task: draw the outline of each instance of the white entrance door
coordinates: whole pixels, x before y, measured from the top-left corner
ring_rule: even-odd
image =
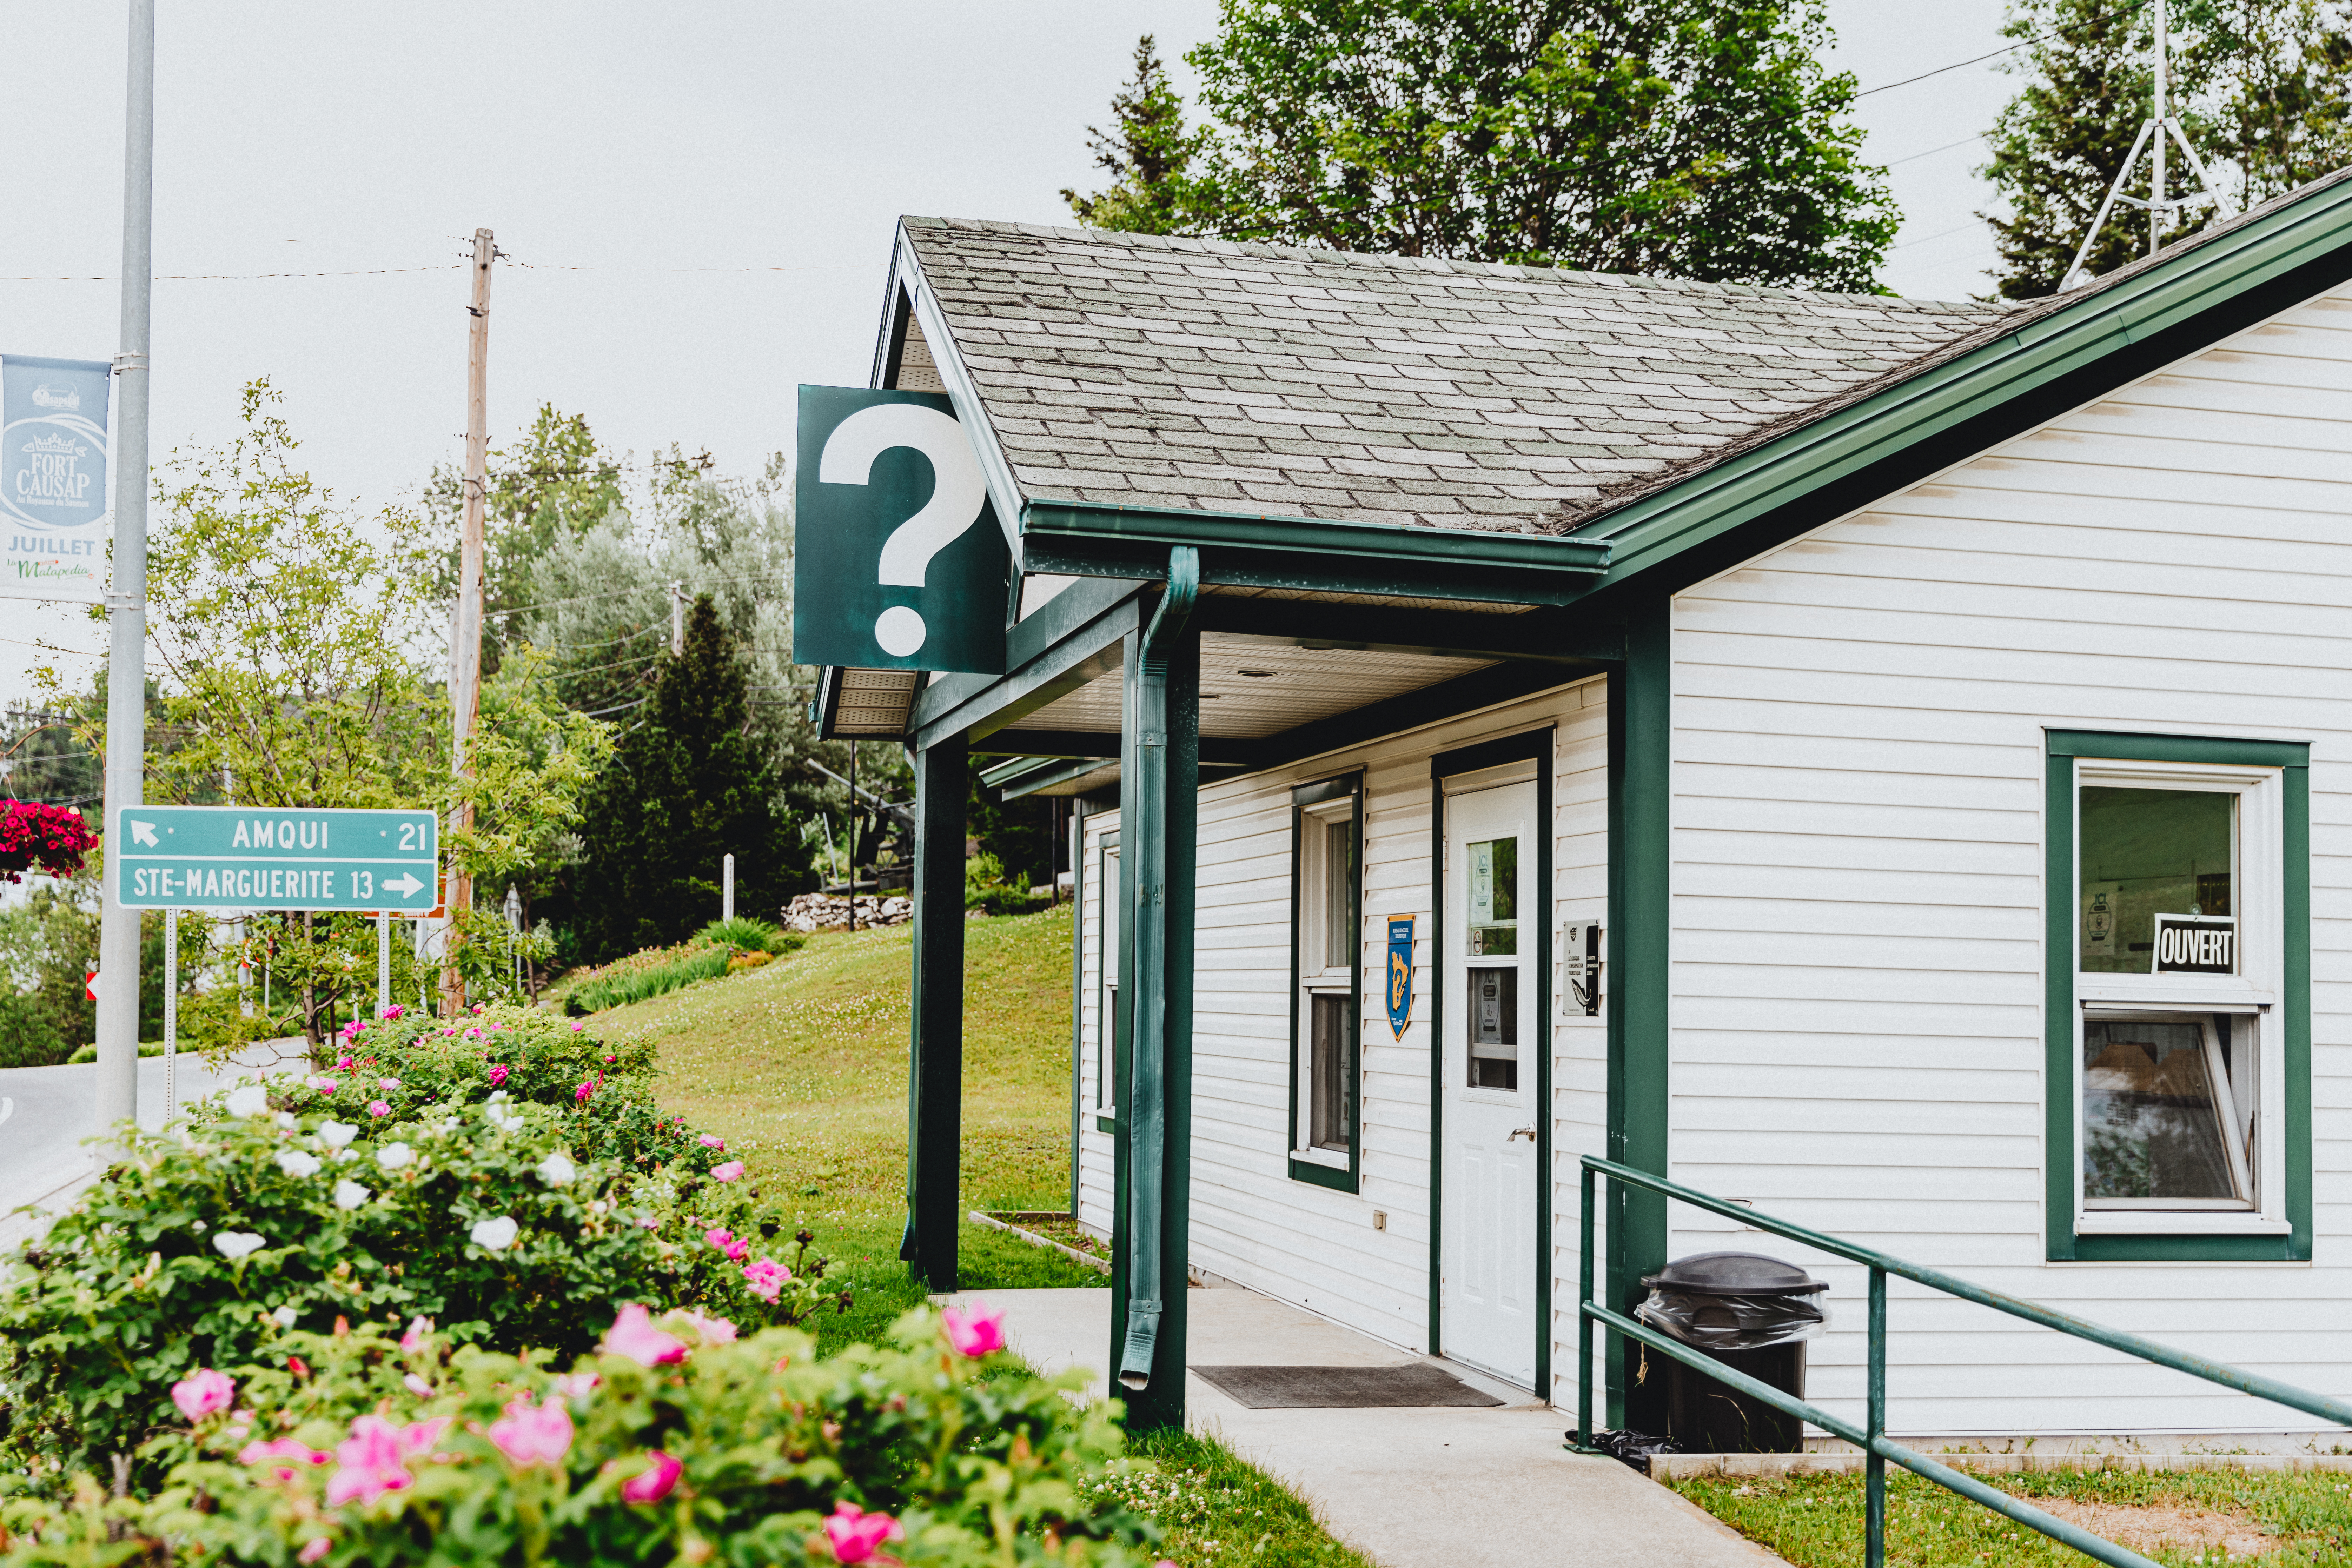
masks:
[[[1531,1388],[1536,1379],[1536,1056],[1544,1034],[1537,1010],[1537,942],[1542,909],[1536,873],[1536,788],[1532,780],[1449,795],[1447,802],[1443,1019],[1444,1062],[1441,1340],[1444,1354]]]

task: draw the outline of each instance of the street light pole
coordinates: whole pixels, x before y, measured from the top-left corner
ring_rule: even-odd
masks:
[[[143,652],[148,464],[150,307],[151,303],[155,0],[130,0],[121,296],[113,446],[114,523],[102,832],[113,833],[124,810],[142,804],[144,692]],[[119,904],[110,875],[103,892],[97,1009],[95,1121],[101,1136],[137,1113],[140,914]]]

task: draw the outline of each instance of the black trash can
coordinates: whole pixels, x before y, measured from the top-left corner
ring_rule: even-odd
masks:
[[[1643,1323],[1714,1357],[1732,1368],[1800,1398],[1804,1397],[1806,1342],[1826,1326],[1826,1311],[1814,1298],[1829,1287],[1791,1264],[1759,1254],[1726,1251],[1694,1255],[1675,1261],[1642,1281],[1652,1292],[1633,1313]],[[1684,1452],[1797,1452],[1802,1448],[1802,1422],[1669,1356],[1646,1354],[1648,1376],[1664,1375],[1668,1436]]]

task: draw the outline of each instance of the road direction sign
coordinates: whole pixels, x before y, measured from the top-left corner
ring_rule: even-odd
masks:
[[[426,810],[159,806],[125,808],[119,812],[104,861],[124,906],[191,909],[303,909],[425,915],[434,906],[438,882],[436,818]]]

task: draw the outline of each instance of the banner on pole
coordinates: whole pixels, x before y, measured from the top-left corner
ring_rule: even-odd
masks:
[[[105,362],[0,355],[0,597],[91,602],[103,600],[112,524],[110,459],[110,365]]]
[[[946,395],[932,393],[803,385],[798,399],[793,662],[808,664],[996,674],[1003,672],[1012,560],[977,459]]]

